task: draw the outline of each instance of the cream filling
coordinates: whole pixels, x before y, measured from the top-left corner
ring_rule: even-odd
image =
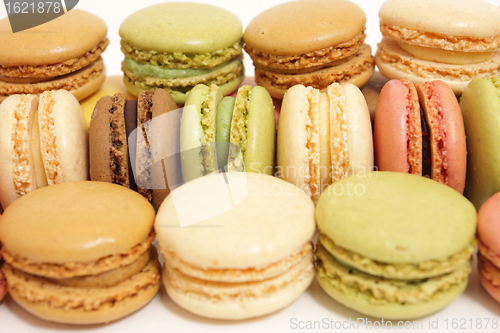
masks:
[[[342,88],[337,82],[328,87],[327,93],[330,101],[330,144],[331,142],[332,181],[334,182],[348,175],[349,168],[349,160],[347,140],[346,103]]]
[[[54,91],[45,91],[40,97],[40,102],[38,111],[39,113],[40,135],[40,147],[48,185],[58,184],[63,182],[63,177],[61,167],[57,155],[55,126],[53,117],[54,97]]]
[[[424,60],[442,63],[460,65],[478,63],[486,61],[492,58],[495,52],[463,52],[446,50],[442,49],[425,47],[409,44],[402,42],[397,42],[399,47],[408,53],[419,59]]]
[[[33,115],[33,124],[31,130],[31,151],[34,171],[35,175],[36,183],[36,187],[39,188],[47,186],[47,180],[44,167],[43,162],[40,145],[40,131],[38,117],[38,110],[36,110]]]

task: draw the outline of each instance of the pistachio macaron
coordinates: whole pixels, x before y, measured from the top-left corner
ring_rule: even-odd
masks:
[[[324,90],[333,82],[349,82],[361,87],[369,81],[374,69],[374,62],[369,45],[363,43],[366,36],[365,32],[366,16],[362,9],[354,3],[346,0],[313,0],[309,1],[289,1],[268,9],[257,16],[249,23],[244,33],[245,50],[254,61],[256,82],[267,89],[274,98],[282,99],[286,90],[297,84],[301,84]]]
[[[240,20],[232,13],[224,9],[207,4],[193,3],[170,2],[151,6],[133,13],[122,22],[119,31],[121,39],[121,49],[125,56],[122,66],[125,84],[130,92],[136,96],[142,91],[164,88],[170,92],[177,104],[181,105],[185,103],[187,93],[196,85],[202,83],[209,85],[214,84],[220,86],[222,94],[227,95],[236,90],[243,78],[242,49],[242,28]]]
[[[318,202],[316,212],[316,220],[319,231],[319,242],[316,253],[317,261],[317,278],[321,287],[336,301],[365,315],[387,319],[408,319],[421,317],[440,310],[455,300],[466,288],[471,267],[471,257],[475,249],[476,211],[473,205],[459,193],[451,188],[426,178],[402,173],[374,171],[345,178],[333,184],[323,193]]]
[[[41,25],[20,32],[12,33],[8,16],[0,20],[0,44],[7,46],[0,49],[0,102],[12,94],[39,94],[45,91],[64,89],[72,93],[80,101],[98,90],[105,79],[105,67],[101,55],[109,43],[106,25],[102,19],[88,12],[77,9],[73,9],[65,14]]]
[[[500,155],[498,143],[500,139],[500,95],[499,91],[500,85],[500,80],[498,76],[494,76],[487,78],[483,78],[472,80],[466,87],[463,92],[460,102],[460,107],[462,112],[465,128],[466,139],[468,151],[467,154],[467,173],[464,194],[468,199],[472,201],[478,210],[485,201],[495,193],[500,191]]]
[[[315,231],[313,203],[299,188],[269,175],[254,173],[231,172],[224,174],[218,173],[196,179],[172,191],[159,209],[155,223],[159,247],[165,259],[163,282],[170,298],[184,309],[204,317],[235,320],[254,317],[272,313],[289,305],[307,289],[314,276],[313,256],[311,239]],[[204,214],[197,220],[190,219],[199,212]],[[199,208],[201,204],[204,209],[193,209],[192,202]],[[191,221],[191,225],[186,225],[187,220]]]
[[[216,171],[220,169],[228,171],[242,171],[272,174],[274,162],[275,130],[275,117],[273,101],[269,93],[263,87],[246,85],[240,87],[235,98],[231,96],[222,97],[221,89],[216,85],[208,86],[202,84],[195,86],[189,93],[183,111],[180,132],[181,163],[184,182],[197,178]]]
[[[160,275],[157,255],[151,244],[155,237],[152,229],[155,215],[153,208],[141,195],[124,187],[109,183],[84,181],[60,184],[43,188],[29,193],[7,208],[2,217],[0,228],[0,239],[3,244],[2,253],[5,260],[2,270],[6,277],[8,291],[16,303],[36,316],[49,321],[72,324],[94,324],[111,322],[134,312],[145,305],[154,297],[160,286]]]
[[[375,58],[377,66],[382,74],[391,79],[407,79],[416,84],[426,81],[439,80],[445,82],[457,95],[461,94],[466,85],[474,78],[487,77],[498,73],[500,66],[500,9],[496,5],[480,0],[443,0],[435,1],[417,0],[413,1],[399,0],[387,0],[381,7],[379,12],[381,33],[384,37],[379,45]]]

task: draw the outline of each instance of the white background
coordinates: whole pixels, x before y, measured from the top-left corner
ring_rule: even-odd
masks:
[[[255,319],[237,322],[210,320],[193,315],[174,304],[165,293],[163,289],[149,305],[133,315],[111,324],[83,327],[54,324],[37,319],[19,307],[8,296],[0,305],[0,332],[85,332],[89,331],[130,333],[143,332],[279,332],[291,332],[302,331],[298,328],[294,329],[292,323],[311,321],[339,321],[337,325],[349,320],[356,321],[358,317],[367,320],[365,316],[348,309],[337,303],[326,295],[315,281],[308,290],[294,303],[286,309],[270,315]],[[405,332],[500,332],[500,325],[495,331],[491,327],[491,319],[489,329],[484,328],[487,318],[500,320],[500,305],[489,296],[480,285],[474,263],[474,268],[467,291],[459,299],[442,311],[434,315],[421,319],[424,325],[423,329],[400,329]],[[113,0],[81,0],[76,8],[85,9],[104,19],[108,27],[108,36],[111,42],[104,54],[104,60],[107,67],[108,75],[121,75],[120,66],[123,56],[120,51],[118,29],[122,20],[135,11],[150,5],[165,1]],[[242,1],[215,0],[209,1],[197,0],[202,2],[220,6],[229,10],[240,18],[245,28],[252,18],[264,10],[277,4],[285,2],[285,0],[264,0]],[[360,5],[367,15],[367,42],[375,53],[377,43],[381,38],[378,25],[378,10],[383,0],[358,0],[354,2]],[[253,67],[250,58],[245,54],[246,75],[253,76]],[[455,318],[461,324],[465,322],[463,329],[457,330],[452,329],[452,322]],[[349,331],[350,329],[337,329],[333,326],[318,331]],[[438,320],[439,330],[429,329],[429,324]],[[483,329],[475,329],[476,320],[482,320]],[[5,8],[0,5],[0,17],[6,16]],[[359,326],[355,331],[365,331],[364,326]],[[393,330],[397,330],[397,322],[392,322]],[[373,322],[380,319],[368,318]],[[446,330],[446,320],[448,320],[448,330]],[[497,1],[490,1],[497,6]],[[473,329],[469,328],[472,320]]]

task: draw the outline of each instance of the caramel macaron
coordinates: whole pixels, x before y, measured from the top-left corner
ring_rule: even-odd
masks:
[[[350,82],[360,87],[369,81],[374,69],[374,63],[370,47],[363,43],[366,36],[365,32],[366,16],[362,9],[354,3],[344,0],[313,0],[309,1],[291,1],[271,8],[260,14],[251,21],[244,33],[245,50],[254,61],[256,82],[267,89],[273,97],[281,99],[288,88],[300,84],[324,90],[333,82]]]
[[[110,41],[106,38],[107,28],[103,20],[90,13],[78,9],[74,9],[63,15],[46,23],[24,31],[12,33],[8,18],[0,19],[0,44],[9,46],[0,48],[0,102],[9,96],[15,94],[38,94],[48,90],[64,89],[70,91],[79,101],[95,92],[105,80],[105,68],[101,55]]]
[[[495,5],[479,0],[441,0],[437,1],[416,0],[412,1],[402,0],[388,0],[381,7],[379,12],[381,33],[384,37],[379,45],[375,58],[377,66],[382,74],[391,79],[409,79],[415,84],[427,81],[436,80],[444,81],[456,94],[460,94],[470,81],[475,78],[486,77],[497,74],[500,68],[500,9]]]
[[[154,297],[160,286],[160,274],[156,251],[150,246],[156,235],[152,230],[155,216],[154,209],[142,196],[124,187],[108,183],[87,181],[66,183],[43,188],[32,192],[18,200],[5,210],[0,227],[0,239],[3,244],[2,253],[5,260],[2,270],[7,280],[7,288],[12,298],[26,310],[43,319],[55,322],[74,324],[93,324],[110,322],[126,316],[144,306]]]

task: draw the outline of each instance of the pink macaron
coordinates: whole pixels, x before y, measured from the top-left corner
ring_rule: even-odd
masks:
[[[478,242],[478,267],[481,283],[488,293],[496,300],[500,303],[500,214],[500,193],[496,193],[485,202],[481,207],[478,213],[478,224],[477,228]]]
[[[466,166],[467,157],[464,125],[459,105],[455,95],[451,89],[442,81],[425,82],[415,85],[408,80],[390,80],[382,89],[379,96],[374,123],[374,139],[376,164],[379,171],[392,171],[408,173],[429,177],[439,182],[448,185],[462,194],[465,186]]]

